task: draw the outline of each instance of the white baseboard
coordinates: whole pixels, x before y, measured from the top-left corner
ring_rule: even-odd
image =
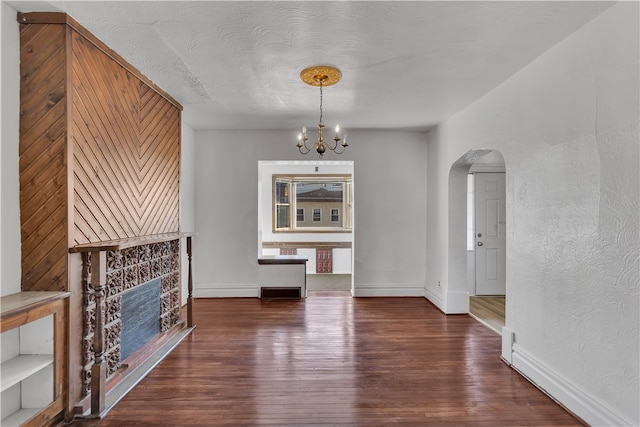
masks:
[[[424,297],[424,286],[421,284],[410,285],[388,284],[367,284],[357,283],[354,285],[355,291],[355,297]]]
[[[446,296],[446,305],[445,314],[462,314],[469,313],[469,293],[465,290],[466,291],[448,292]]]
[[[260,286],[256,284],[197,284],[194,290],[194,298],[208,298],[259,297]],[[377,284],[376,284],[355,284],[355,297],[424,297],[424,288],[422,284],[418,285]]]
[[[194,298],[224,298],[247,297],[259,297],[259,286],[256,284],[199,284],[195,286],[194,293]]]
[[[424,296],[440,310],[445,313],[444,306],[441,294],[435,292],[428,288],[424,288]]]
[[[638,425],[638,421],[634,421],[618,413],[608,405],[579,386],[563,376],[516,344],[512,348],[512,366],[535,385],[591,426],[631,426]]]
[[[513,361],[513,352],[514,334],[511,330],[504,326],[501,331],[502,344],[501,345],[501,357],[507,364],[512,365]]]

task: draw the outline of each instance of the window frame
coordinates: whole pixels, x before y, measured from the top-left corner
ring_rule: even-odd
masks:
[[[278,213],[281,207],[286,207],[289,215],[288,222],[291,222],[290,216],[291,210],[290,205],[291,207],[291,201],[292,195],[290,186],[285,186],[283,191],[287,201],[284,202],[280,200],[279,196],[278,185],[280,183],[274,183],[273,194],[274,218],[277,222]],[[278,227],[277,223],[273,226]]]
[[[353,202],[352,200],[352,174],[272,174],[272,229],[273,233],[352,233],[352,228]],[[296,185],[299,183],[325,183],[329,184],[338,183],[342,183],[342,200],[341,205],[337,212],[343,211],[342,217],[338,212],[339,221],[329,221],[334,225],[328,226],[296,226],[298,211],[296,200]],[[276,190],[278,183],[286,182],[288,188],[288,204],[279,202],[276,198],[277,192]],[[289,223],[287,227],[278,227],[278,207],[288,206],[288,219]],[[311,218],[313,221],[313,210]],[[321,222],[323,220],[311,222]]]

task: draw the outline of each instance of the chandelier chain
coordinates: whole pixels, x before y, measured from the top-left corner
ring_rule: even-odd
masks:
[[[323,123],[323,89],[322,80],[320,80],[320,118],[319,122],[322,123]]]

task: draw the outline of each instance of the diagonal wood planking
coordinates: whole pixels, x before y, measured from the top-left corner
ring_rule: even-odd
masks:
[[[66,217],[67,195],[66,154],[66,64],[64,58],[59,52],[65,52],[65,29],[55,25],[20,26],[21,45],[20,80],[21,103],[20,108],[20,143],[19,148],[20,202],[22,248],[22,290],[67,290],[67,251],[68,231]]]
[[[180,113],[177,108],[80,36],[74,36],[73,56],[74,121],[74,216],[75,232],[74,239],[76,244],[176,231],[179,226],[179,201]]]
[[[93,38],[58,23],[48,24],[25,24],[20,26],[21,50],[20,67],[21,83],[19,166],[22,251],[22,290],[68,290],[68,249],[70,245],[179,231],[180,106],[163,96],[133,69],[124,67],[110,50]]]
[[[146,85],[140,82],[139,87],[140,112],[139,129],[140,141],[138,145],[139,173],[139,190],[138,207],[140,214],[140,225],[141,235],[154,234],[179,230],[179,214],[180,122],[180,111]]]
[[[128,82],[125,70],[113,63],[101,52],[81,37],[73,35],[73,120],[74,160],[73,164],[74,178],[74,222],[76,231],[74,239],[77,244],[135,236],[137,231],[136,223],[137,217],[133,211],[131,198],[135,197],[135,175],[136,165],[134,148],[136,133],[128,130],[132,121],[126,113],[127,100],[111,85],[111,80],[117,80],[122,91],[126,94]],[[121,121],[127,125],[122,130]]]

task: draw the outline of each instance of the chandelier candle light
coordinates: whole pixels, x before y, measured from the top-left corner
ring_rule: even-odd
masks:
[[[320,117],[318,125],[318,140],[311,147],[307,146],[308,137],[306,127],[303,126],[301,131],[298,135],[298,143],[296,144],[301,154],[305,155],[314,150],[319,154],[321,160],[327,148],[337,154],[342,154],[348,145],[346,141],[346,135],[341,139],[339,136],[340,129],[338,124],[335,128],[335,135],[333,138],[333,144],[329,142],[325,142],[323,136],[323,130],[325,126],[323,122],[323,87],[336,84],[341,78],[341,72],[337,68],[329,66],[315,66],[303,70],[300,74],[301,79],[306,83],[312,86],[320,86]],[[342,144],[338,145],[341,140]]]

